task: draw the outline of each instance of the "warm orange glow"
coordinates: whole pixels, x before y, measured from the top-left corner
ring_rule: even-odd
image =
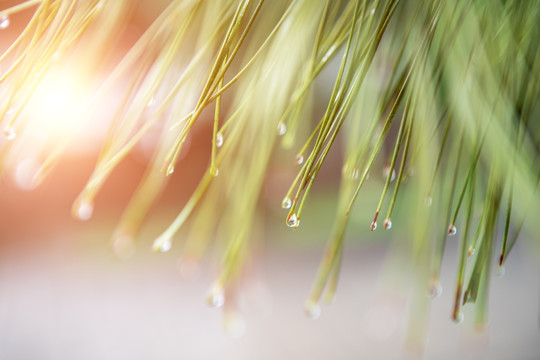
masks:
[[[30,127],[38,137],[46,136],[50,136],[53,141],[61,141],[70,138],[85,119],[81,117],[81,110],[84,115],[85,106],[88,106],[84,82],[78,77],[76,72],[65,72],[61,74],[51,73],[46,75],[36,90],[33,96],[29,107]]]

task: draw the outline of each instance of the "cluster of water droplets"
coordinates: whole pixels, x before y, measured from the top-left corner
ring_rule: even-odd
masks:
[[[293,228],[297,228],[299,225],[300,221],[296,214],[292,213],[291,215],[290,213],[286,220],[286,225],[289,227]],[[283,209],[290,209],[292,205],[292,201],[290,197],[286,196],[282,201],[281,205]]]

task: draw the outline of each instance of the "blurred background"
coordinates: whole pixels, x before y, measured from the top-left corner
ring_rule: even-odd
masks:
[[[450,359],[540,359],[540,256],[530,240],[539,236],[524,232],[505,266],[504,272],[494,270],[489,299],[489,325],[483,330],[474,326],[474,313],[466,305],[464,322],[456,325],[450,318],[454,296],[458,243],[448,241],[441,276],[442,296],[432,299],[426,294],[411,296],[415,290],[408,272],[408,253],[400,230],[370,233],[366,224],[370,211],[356,211],[349,226],[336,304],[323,307],[321,317],[314,321],[304,314],[303,307],[334,220],[337,190],[342,165],[339,146],[334,147],[314,190],[301,227],[293,231],[284,225],[281,199],[297,170],[293,163],[270,170],[262,195],[258,221],[261,225],[242,285],[237,294],[240,312],[223,327],[224,311],[206,306],[205,297],[218,268],[219,250],[209,253],[200,266],[178,262],[186,233],[180,233],[171,251],[165,254],[150,252],[152,242],[174,218],[188,198],[206,168],[209,151],[210,126],[197,128],[177,167],[179,176],[172,176],[141,231],[134,256],[123,260],[113,255],[110,238],[149,160],[148,150],[142,144],[116,169],[96,200],[94,217],[85,223],[71,218],[71,206],[91,173],[107,123],[91,123],[83,142],[75,142],[47,179],[35,189],[27,180],[38,165],[31,157],[8,167],[0,181],[0,359],[310,359],[403,358]],[[114,63],[144,31],[169,1],[136,1],[110,62]],[[31,9],[11,18],[11,26],[0,34],[1,49],[7,48],[31,14]],[[365,203],[376,204],[381,179],[375,176],[369,181]],[[317,93],[326,99],[328,91],[324,75]],[[285,156],[294,160],[293,151],[280,150],[275,159]],[[18,1],[0,1],[0,10],[9,7]]]

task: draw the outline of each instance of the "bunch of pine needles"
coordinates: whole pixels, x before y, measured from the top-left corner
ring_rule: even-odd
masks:
[[[183,176],[174,166],[195,124],[210,120],[213,130],[208,170],[176,218],[152,244],[155,251],[169,251],[179,229],[191,218],[192,235],[187,238],[182,258],[200,262],[215,229],[228,240],[219,272],[209,292],[208,303],[220,308],[235,289],[249,251],[254,214],[276,145],[297,151],[298,174],[283,197],[284,223],[297,229],[312,188],[331,148],[338,142],[344,143],[343,167],[335,224],[305,306],[310,317],[319,317],[321,299],[331,302],[337,287],[349,214],[362,205],[362,187],[375,169],[384,168],[382,191],[372,219],[365,219],[371,230],[395,228],[408,237],[420,293],[440,294],[439,275],[447,238],[454,237],[460,241],[452,318],[458,322],[463,319],[462,307],[469,303],[478,303],[477,324],[486,324],[488,289],[493,260],[501,267],[510,254],[525,223],[530,231],[538,231],[530,220],[540,215],[540,199],[536,190],[540,176],[540,46],[540,5],[535,1],[440,0],[420,1],[380,0],[173,0],[124,56],[91,99],[96,104],[119,82],[127,84],[116,108],[94,170],[73,207],[73,215],[84,220],[91,216],[95,197],[115,167],[129,154],[151,128],[162,128],[151,162],[114,234],[114,249],[119,255],[132,253],[135,237],[150,208],[166,184],[166,176]],[[10,16],[24,7],[36,7],[33,16],[19,37],[0,58],[1,65],[10,64],[0,75],[2,97],[0,107],[6,139],[1,151],[3,172],[20,134],[28,130],[27,120],[20,116],[44,74],[55,65],[58,55],[76,50],[86,57],[85,75],[90,78],[100,63],[95,50],[113,41],[112,36],[130,5],[127,0],[32,0],[1,12],[0,27],[6,27]],[[311,110],[315,84],[322,71],[331,71],[335,79],[324,114],[316,117]],[[41,181],[68,145],[68,138],[50,150],[41,150],[42,165],[34,180]],[[392,215],[396,206],[406,207],[407,218],[398,218],[393,228]]]

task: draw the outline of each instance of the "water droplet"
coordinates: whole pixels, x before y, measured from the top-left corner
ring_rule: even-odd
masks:
[[[310,318],[314,320],[319,318],[321,314],[321,310],[320,305],[316,302],[312,301],[308,301],[305,305],[305,309],[306,315]]]
[[[430,207],[432,204],[432,197],[430,196],[426,196],[426,199],[425,197],[424,202],[425,206]]]
[[[476,250],[474,247],[470,247],[472,248],[469,248],[468,253],[468,257],[473,256],[475,254]]]
[[[160,252],[164,253],[168,252],[171,248],[172,247],[172,243],[171,239],[165,239],[167,240],[163,241],[160,247]]]
[[[283,200],[281,205],[283,209],[288,209],[292,206],[292,202],[290,198],[289,197],[285,197]]]
[[[296,162],[296,164],[301,165],[304,161],[304,156],[302,155],[297,155],[295,160]]]
[[[392,221],[390,219],[386,219],[384,222],[384,228],[388,230],[392,228]]]
[[[93,204],[89,202],[85,201],[82,201],[77,209],[77,210],[76,214],[78,219],[82,221],[86,221],[90,219],[92,217],[94,208]]]
[[[16,184],[20,189],[27,190],[32,190],[37,187],[40,181],[36,177],[39,171],[41,165],[36,159],[32,157],[28,157],[19,162],[16,166],[12,175],[14,180]]]
[[[463,322],[464,320],[464,315],[462,311],[459,311],[455,317],[453,317],[453,321],[457,324],[459,324]]]
[[[11,126],[6,126],[3,132],[4,137],[8,140],[12,140],[15,139],[16,135],[15,131],[14,130]]]
[[[151,106],[155,105],[156,101],[154,97],[151,97],[151,98],[147,104],[147,107],[153,107]]]
[[[0,15],[0,29],[3,29],[1,30],[8,28],[10,24],[10,19],[8,15],[4,13]]]
[[[351,177],[353,180],[357,180],[359,177],[359,169],[357,168],[353,168],[351,175]]]
[[[217,133],[216,138],[216,145],[218,148],[222,146],[224,141],[224,139],[222,133]]]
[[[283,136],[286,133],[287,129],[286,125],[285,124],[280,122],[278,125],[278,132],[279,136]]]
[[[372,8],[371,12],[372,16],[375,12],[375,8]]]
[[[432,281],[429,287],[429,293],[428,293],[431,298],[439,297],[442,293],[442,288],[441,284],[437,281]]]
[[[388,178],[388,177],[390,173],[390,166],[385,166],[385,168],[383,170],[383,174],[384,178]],[[396,176],[395,171],[395,169],[392,169],[392,173],[391,177],[390,182],[392,182],[394,181]]]
[[[299,220],[297,218],[296,214],[293,213],[293,214],[289,216],[286,223],[287,223],[287,226],[292,227],[297,227],[299,222]]]
[[[222,307],[225,303],[225,296],[223,288],[220,286],[214,285],[207,297],[207,301],[208,305],[214,308],[218,308]]]
[[[211,167],[209,171],[212,176],[217,177],[219,173],[219,169],[215,167]]]
[[[503,266],[497,266],[497,269],[495,275],[498,277],[503,277],[505,274],[505,267]]]
[[[373,221],[370,226],[370,230],[373,231],[377,229],[377,222],[375,221]]]
[[[457,230],[456,226],[452,224],[452,226],[451,224],[448,229],[448,233],[451,237],[452,236],[456,235],[457,231]]]
[[[169,166],[167,173],[167,175],[170,175],[174,173],[175,169],[175,167],[171,165],[172,166]]]
[[[172,243],[170,237],[167,233],[163,233],[153,241],[152,247],[152,251],[158,252],[157,251],[165,252],[171,249]]]

